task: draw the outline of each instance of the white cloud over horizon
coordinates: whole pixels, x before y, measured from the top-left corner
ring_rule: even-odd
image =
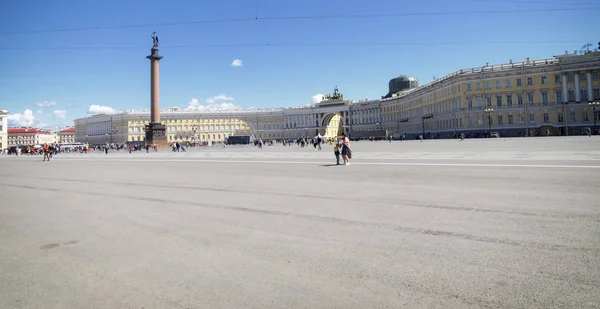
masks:
[[[111,114],[117,112],[115,111],[118,111],[111,107],[99,105],[90,105],[88,108],[88,114]]]
[[[206,99],[206,105],[201,105],[199,100],[196,98],[192,98],[188,103],[187,110],[210,111],[219,110],[234,110],[239,109],[239,107],[230,102],[220,102],[223,101],[233,101],[234,99],[233,97],[222,94],[220,94],[210,98]]]
[[[27,127],[31,127],[39,125],[39,119],[34,115],[32,110],[28,109],[25,109],[23,113],[8,114],[7,118],[10,126]]]
[[[239,59],[234,59],[232,63],[231,64],[232,67],[239,67],[243,65],[243,61]]]
[[[312,97],[312,102],[315,104],[319,103],[324,100],[324,95],[322,94],[317,94],[313,96]]]
[[[188,108],[194,106],[199,106],[200,104],[199,100],[196,98],[192,98],[188,104]]]
[[[233,97],[222,94],[220,94],[210,98],[206,99],[206,102],[210,104],[213,104],[218,101],[233,101],[234,99]]]
[[[42,102],[38,102],[37,105],[39,107],[51,107],[56,105],[56,102],[52,101],[44,101]]]
[[[54,110],[55,117],[58,119],[65,119],[67,114],[67,111],[65,110]]]

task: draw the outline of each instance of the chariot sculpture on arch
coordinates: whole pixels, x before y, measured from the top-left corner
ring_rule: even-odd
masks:
[[[336,85],[334,89],[334,91],[332,95],[331,94],[331,99],[335,100],[342,99],[343,99],[343,95],[339,92],[337,85]]]

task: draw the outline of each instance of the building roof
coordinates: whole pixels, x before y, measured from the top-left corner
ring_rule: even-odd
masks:
[[[59,131],[61,132],[59,133],[73,133],[75,132],[75,128],[73,127],[69,128]]]
[[[8,134],[36,134],[34,133],[43,134],[50,134],[50,132],[46,130],[39,129],[33,128],[8,128],[7,131]]]

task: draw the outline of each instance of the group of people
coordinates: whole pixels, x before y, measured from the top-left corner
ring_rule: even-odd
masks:
[[[182,145],[178,142],[176,142],[171,144],[172,150],[172,152],[185,152],[186,150],[185,146]]]
[[[32,147],[14,147],[14,153],[17,157],[23,154],[23,152],[30,155],[43,155],[44,161],[50,161],[53,155],[59,153],[61,148],[54,145],[44,144],[45,145],[35,147],[31,146]],[[12,154],[10,150],[7,154]]]
[[[340,160],[340,155],[343,161],[343,165],[350,165],[350,159],[352,159],[352,150],[350,146],[350,141],[348,137],[345,133],[342,133],[342,137],[341,137],[340,141],[338,141],[334,147],[334,154],[336,159],[336,163],[337,165],[341,165]]]
[[[333,150],[336,160],[336,165],[350,165],[350,161],[352,158],[352,151],[349,138],[346,133],[342,133],[339,139],[333,144],[334,146]],[[315,150],[322,150],[321,145],[327,141],[319,135],[311,139],[305,137],[303,138],[282,140],[283,146],[291,146],[294,144],[298,144],[301,148],[311,143]],[[265,144],[262,139],[258,139],[254,141],[254,146],[260,149]],[[332,138],[327,140],[331,145],[334,139]]]

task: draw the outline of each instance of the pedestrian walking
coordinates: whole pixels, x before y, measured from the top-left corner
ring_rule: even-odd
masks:
[[[336,160],[336,165],[340,165],[340,146],[337,142],[333,149]]]
[[[50,159],[50,148],[46,143],[43,148],[44,156],[43,162],[44,161],[46,161],[46,159],[49,163]]]
[[[341,153],[343,161],[344,161],[344,165],[350,165],[350,162],[349,162],[352,157],[352,151],[350,146],[350,142],[348,136],[344,133],[342,133],[342,145],[343,145]]]

